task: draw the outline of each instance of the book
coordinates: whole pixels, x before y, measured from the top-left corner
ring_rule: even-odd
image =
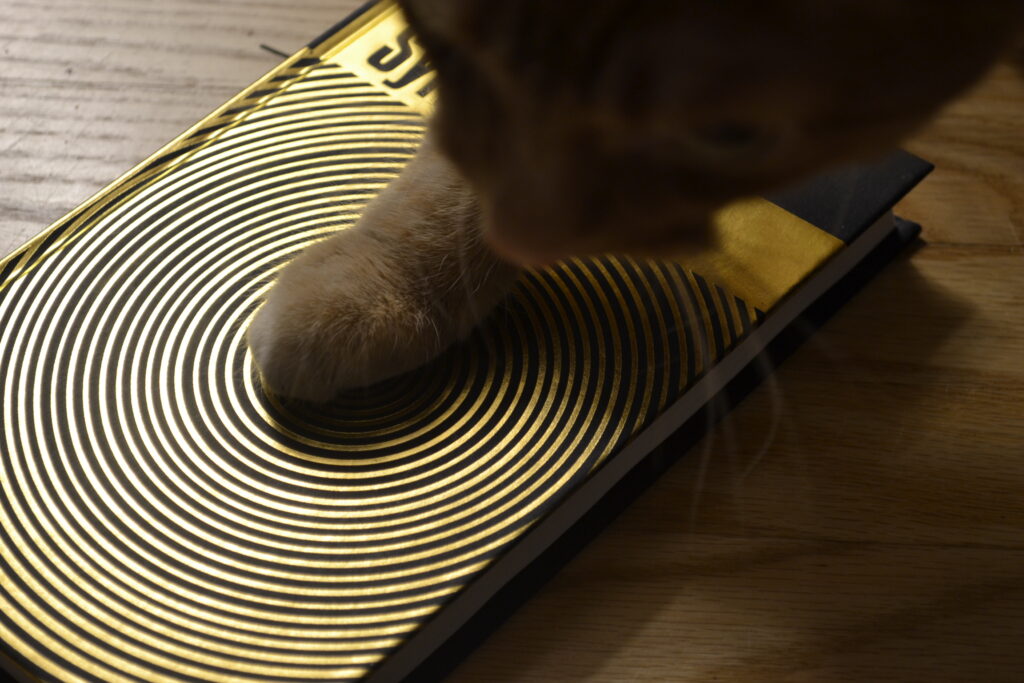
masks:
[[[760,376],[916,234],[916,226],[893,217],[890,208],[928,172],[930,165],[902,151],[874,164],[841,169],[772,196],[738,202],[716,215],[714,250],[689,262],[604,257],[569,260],[525,275],[507,302],[466,341],[419,370],[316,407],[282,403],[261,391],[243,333],[279,268],[310,242],[346,228],[413,154],[436,94],[428,62],[393,3],[377,1],[336,26],[0,263],[0,661],[16,678],[69,680],[424,680],[440,675],[646,484],[707,428],[714,406],[735,402]]]

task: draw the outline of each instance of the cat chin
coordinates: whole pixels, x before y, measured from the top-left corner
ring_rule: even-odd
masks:
[[[527,248],[485,235],[485,242],[488,248],[498,259],[521,268],[543,268],[551,265],[567,257],[569,253],[563,250],[544,250]]]

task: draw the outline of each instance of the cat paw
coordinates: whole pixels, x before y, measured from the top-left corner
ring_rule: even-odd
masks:
[[[247,340],[265,387],[275,394],[318,402],[327,401],[343,390],[369,385],[413,369],[429,361],[467,334],[507,293],[518,276],[519,269],[498,259],[482,240],[481,214],[474,194],[445,158],[438,154],[428,138],[400,176],[367,206],[356,225],[308,248],[282,270],[247,332]]]
[[[456,340],[461,332],[445,321],[443,313],[423,304],[430,299],[412,291],[407,271],[392,260],[383,244],[352,229],[314,245],[283,269],[248,329],[247,340],[264,387],[274,394],[316,402],[326,401],[345,389],[365,386],[410,370],[431,359]]]

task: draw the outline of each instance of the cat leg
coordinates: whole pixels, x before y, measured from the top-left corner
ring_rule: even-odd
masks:
[[[313,401],[326,401],[344,389],[364,386],[422,365],[465,336],[503,298],[520,272],[517,268],[498,259],[482,242],[479,205],[467,184],[428,138],[403,172],[368,205],[356,225],[311,246],[283,268],[247,332],[247,340],[265,386],[277,394]]]

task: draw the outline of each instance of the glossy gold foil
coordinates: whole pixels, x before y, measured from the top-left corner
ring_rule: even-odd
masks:
[[[0,387],[3,411],[0,456],[0,640],[18,664],[44,676],[67,680],[348,680],[363,677],[566,494],[656,416],[756,325],[761,314],[839,246],[813,227],[762,201],[722,213],[720,253],[709,259],[717,284],[678,263],[609,258],[571,261],[526,275],[509,303],[465,343],[423,369],[317,408],[282,404],[261,392],[242,334],[278,269],[310,242],[352,225],[367,201],[401,170],[422,134],[432,92],[429,73],[411,72],[423,58],[413,40],[403,61],[403,24],[392,6],[383,3],[314,48],[303,50],[0,264]],[[776,250],[744,237],[753,222],[779,245]]]

